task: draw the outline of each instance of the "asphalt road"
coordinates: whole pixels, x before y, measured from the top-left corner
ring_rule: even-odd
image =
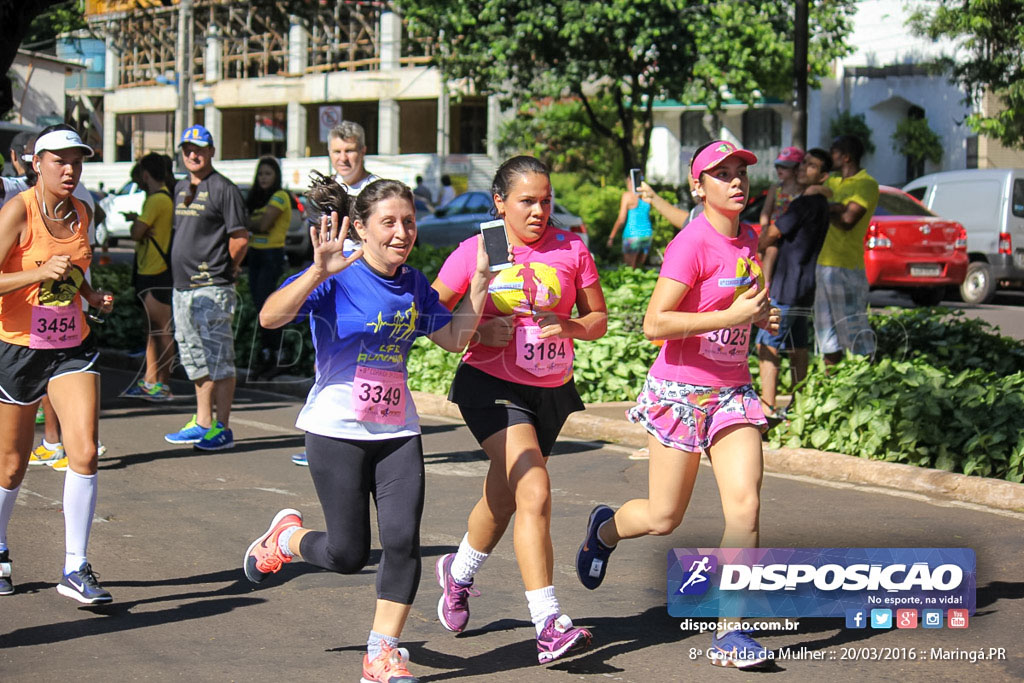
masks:
[[[165,444],[162,435],[183,425],[192,409],[186,384],[175,382],[179,402],[160,406],[115,398],[132,376],[121,370],[105,372],[101,438],[110,450],[101,461],[101,486],[89,557],[116,602],[105,608],[85,609],[54,591],[62,556],[61,475],[45,467],[33,467],[26,477],[10,529],[16,595],[0,598],[0,679],[5,681],[264,680],[356,681],[371,616],[376,552],[360,575],[340,576],[294,562],[256,589],[245,581],[240,567],[244,550],[280,507],[298,507],[311,527],[323,522],[307,470],[292,465],[288,456],[302,449],[302,438],[292,427],[299,403],[279,396],[241,390],[233,419],[237,448],[216,455]],[[612,558],[604,587],[592,593],[578,585],[572,564],[590,510],[598,501],[616,505],[646,490],[647,462],[627,460],[625,448],[570,440],[560,442],[550,462],[557,589],[564,611],[594,632],[594,646],[586,653],[546,667],[537,666],[533,635],[509,536],[501,543],[478,578],[469,630],[455,637],[437,622],[433,560],[457,547],[487,464],[464,426],[452,420],[424,419],[427,495],[423,533],[424,573],[403,641],[422,680],[553,681],[557,680],[678,681],[695,677],[736,680],[742,673],[714,668],[700,658],[710,636],[684,632],[665,610],[666,553],[672,547],[716,546],[722,530],[720,505],[710,468],[702,467],[688,517],[674,535],[625,542]],[[763,488],[762,537],[764,546],[972,547],[978,556],[978,609],[966,631],[848,631],[840,620],[803,619],[797,631],[762,635],[762,641],[777,652],[822,652],[825,660],[779,660],[763,672],[818,683],[825,679],[921,681],[962,677],[988,681],[1022,680],[1024,671],[1019,635],[1024,616],[1021,544],[1024,514],[994,512],[896,492],[769,474]],[[986,647],[1006,647],[1005,659],[978,661],[932,661],[931,648],[964,653]],[[862,661],[861,656],[884,653],[883,648],[909,648],[929,655],[914,661]]]

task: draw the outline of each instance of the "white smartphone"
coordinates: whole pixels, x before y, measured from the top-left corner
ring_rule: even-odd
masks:
[[[480,231],[484,241],[485,250],[489,260],[491,273],[502,270],[513,266],[508,253],[509,245],[503,219],[480,223]]]
[[[639,168],[632,168],[629,172],[634,192],[639,192],[640,186],[644,180],[643,170]]]

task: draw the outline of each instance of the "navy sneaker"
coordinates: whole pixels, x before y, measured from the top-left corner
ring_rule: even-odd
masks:
[[[12,581],[12,567],[9,555],[9,550],[0,551],[0,595],[9,595],[14,593],[14,587]]]
[[[97,574],[93,572],[90,564],[86,563],[78,570],[74,572],[63,574],[61,579],[56,588],[60,594],[86,604],[112,603],[112,595],[100,586]]]
[[[224,427],[222,423],[217,422],[216,425],[210,428],[199,441],[194,444],[194,449],[210,451],[228,449],[233,448],[234,444],[232,431]]]
[[[576,558],[576,568],[578,577],[585,588],[592,590],[598,588],[604,580],[608,558],[615,548],[604,545],[598,538],[598,529],[602,523],[614,516],[614,511],[606,505],[598,505],[591,512],[584,541],[579,547]]]
[[[762,664],[769,659],[769,653],[767,649],[758,643],[748,634],[752,631],[735,630],[727,632],[724,636],[719,637],[717,632],[712,635],[712,647],[709,654],[712,665],[724,667],[745,668],[756,666]]]
[[[199,443],[210,429],[201,426],[197,423],[196,416],[194,414],[187,424],[178,432],[166,434],[164,440],[170,443],[180,445],[187,444],[192,444]]]
[[[293,455],[291,458],[292,463],[298,466],[309,467],[307,456],[305,452]]]

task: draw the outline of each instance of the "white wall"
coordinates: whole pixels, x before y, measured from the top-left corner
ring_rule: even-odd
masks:
[[[44,58],[18,53],[10,70],[14,104],[12,122],[41,127],[37,122],[40,117],[48,116],[65,117],[65,64]],[[26,96],[26,79],[28,79],[28,91]]]
[[[945,53],[952,54],[956,49],[955,44],[947,40],[933,41],[927,38],[913,35],[906,24],[914,7],[939,4],[934,0],[859,0],[853,23],[853,30],[847,42],[855,49],[851,55],[842,60],[846,66],[885,66],[895,64],[912,64],[931,60]]]

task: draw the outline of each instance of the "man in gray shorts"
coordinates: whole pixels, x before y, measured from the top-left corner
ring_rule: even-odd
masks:
[[[175,335],[182,364],[189,378],[195,383],[197,412],[180,431],[165,435],[166,441],[176,444],[193,444],[199,450],[217,450],[231,448],[234,444],[229,421],[235,386],[234,347],[232,323],[236,302],[234,283],[247,249],[248,241],[244,203],[238,187],[213,169],[214,144],[211,134],[200,124],[185,130],[179,145],[189,177],[177,182],[174,194],[174,238],[170,255],[174,289],[172,299]]]

